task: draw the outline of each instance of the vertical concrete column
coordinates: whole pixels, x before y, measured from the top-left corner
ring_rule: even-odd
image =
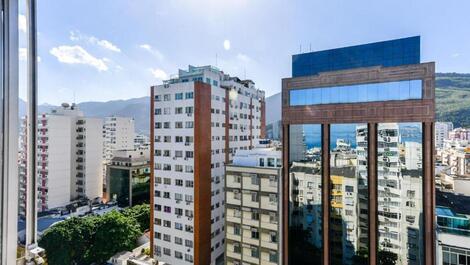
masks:
[[[368,196],[369,202],[368,206],[369,218],[369,265],[375,265],[377,262],[377,249],[378,243],[377,222],[378,218],[377,213],[377,150],[377,123],[369,123],[368,126],[368,162],[367,166],[368,172],[368,190],[369,192]]]

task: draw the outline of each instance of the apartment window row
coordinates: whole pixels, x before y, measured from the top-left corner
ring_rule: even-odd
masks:
[[[192,165],[175,165],[169,164],[155,163],[155,170],[167,171],[182,172],[189,173],[193,173],[194,171],[194,169]]]
[[[184,256],[184,260],[188,262],[193,263],[193,256],[185,253]],[[183,253],[175,250],[174,253],[174,257],[178,259],[183,259]],[[162,256],[162,248],[161,246],[157,246],[156,249],[156,255],[160,257]],[[171,249],[167,248],[163,248],[163,254],[167,256],[171,256]]]
[[[171,185],[171,178],[167,178],[157,177],[155,179],[155,183],[158,184]],[[190,180],[186,180],[185,183],[185,187],[189,187],[190,188],[194,187],[194,181]],[[178,181],[178,185],[180,180],[176,180],[175,181],[175,186],[177,182]]]
[[[183,224],[178,222],[174,222],[174,229],[187,232],[189,233],[193,233],[194,229],[192,225],[188,225],[188,224],[183,225]],[[169,220],[163,220],[159,218],[155,218],[155,225],[160,226],[162,226],[168,228],[172,228],[172,222]],[[171,242],[171,236],[167,234],[163,234],[163,240],[167,242]],[[156,233],[156,237],[157,239],[161,239],[161,233]],[[188,217],[189,220],[193,217]]]
[[[175,100],[192,99],[194,98],[194,92],[186,92],[184,93],[175,93],[174,96]],[[154,96],[155,100],[156,101],[158,102],[163,101],[171,101],[172,99],[172,94],[159,94]]]
[[[192,151],[188,151],[176,150],[173,152],[174,154],[173,158],[194,158],[194,152]],[[155,151],[155,156],[172,157],[172,151],[168,149],[165,150],[157,149]]]
[[[192,136],[174,136],[174,142],[177,143],[184,143],[184,144],[189,146],[190,144],[194,142],[194,137]],[[172,143],[172,136],[165,136],[157,135],[159,136],[155,136],[155,142]]]
[[[174,209],[174,214],[179,218],[181,218],[183,215],[189,218],[193,218],[194,217],[194,213],[192,210],[184,209],[176,207]],[[163,209],[163,212],[168,213],[172,213],[172,207],[170,206],[163,206],[159,204],[155,204],[155,210],[159,212],[161,212]],[[171,222],[166,225],[164,223],[164,226],[169,227],[171,227]]]
[[[172,113],[172,109],[171,107],[159,108],[155,108],[154,113],[156,115],[163,115],[182,114],[190,114],[194,113],[194,107],[192,106],[187,106],[185,107],[178,107],[174,108],[174,113]]]

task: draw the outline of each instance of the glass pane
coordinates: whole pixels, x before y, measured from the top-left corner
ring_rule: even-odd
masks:
[[[392,259],[396,265],[407,264],[423,264],[423,228],[423,203],[422,198],[423,194],[422,145],[422,127],[420,123],[383,123],[378,125],[377,140],[378,204],[378,232],[379,236],[378,255],[378,264],[387,264]]]
[[[422,80],[403,80],[405,81],[386,82],[382,83],[349,85],[332,87],[312,88],[299,89],[290,91],[290,105],[313,105],[318,104],[341,103],[371,102],[378,101],[402,100],[417,99],[422,99]]]
[[[331,126],[330,137],[330,209],[330,242],[331,260],[332,264],[368,264],[368,202],[367,169],[367,124],[335,124]]]
[[[322,259],[322,196],[321,157],[321,125],[307,124],[309,125],[291,125],[289,137],[289,202],[289,264],[306,264],[305,261],[311,261],[311,264],[315,264]]]

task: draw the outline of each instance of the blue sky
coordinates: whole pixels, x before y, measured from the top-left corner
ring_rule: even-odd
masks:
[[[65,101],[101,101],[139,97],[149,95],[149,87],[176,73],[178,68],[185,68],[189,64],[197,65],[216,64],[217,53],[217,66],[229,74],[253,79],[259,88],[264,89],[268,96],[281,91],[281,78],[291,76],[291,54],[299,53],[301,44],[303,52],[319,50],[417,35],[421,35],[422,61],[435,61],[438,72],[470,72],[470,52],[469,1],[415,1],[411,0],[395,1],[332,1],[224,0],[174,0],[170,1],[150,0],[40,0],[38,4],[39,95],[39,103],[59,104]],[[24,49],[24,36],[19,40]],[[20,95],[24,97],[24,88]]]

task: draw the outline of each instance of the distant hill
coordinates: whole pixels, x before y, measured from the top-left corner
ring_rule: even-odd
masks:
[[[80,110],[82,110],[86,116],[103,118],[109,116],[133,117],[135,121],[135,129],[137,133],[149,135],[150,112],[149,105],[149,97],[142,97],[140,98],[136,98],[125,100],[116,100],[104,102],[83,102],[77,104]],[[38,113],[45,113],[58,106],[46,104],[42,104],[38,106]],[[20,99],[19,106],[20,116],[24,116],[26,113],[26,103]]]
[[[450,73],[436,73],[436,117],[437,121],[450,121],[454,123],[454,127],[470,127],[470,74]]]

